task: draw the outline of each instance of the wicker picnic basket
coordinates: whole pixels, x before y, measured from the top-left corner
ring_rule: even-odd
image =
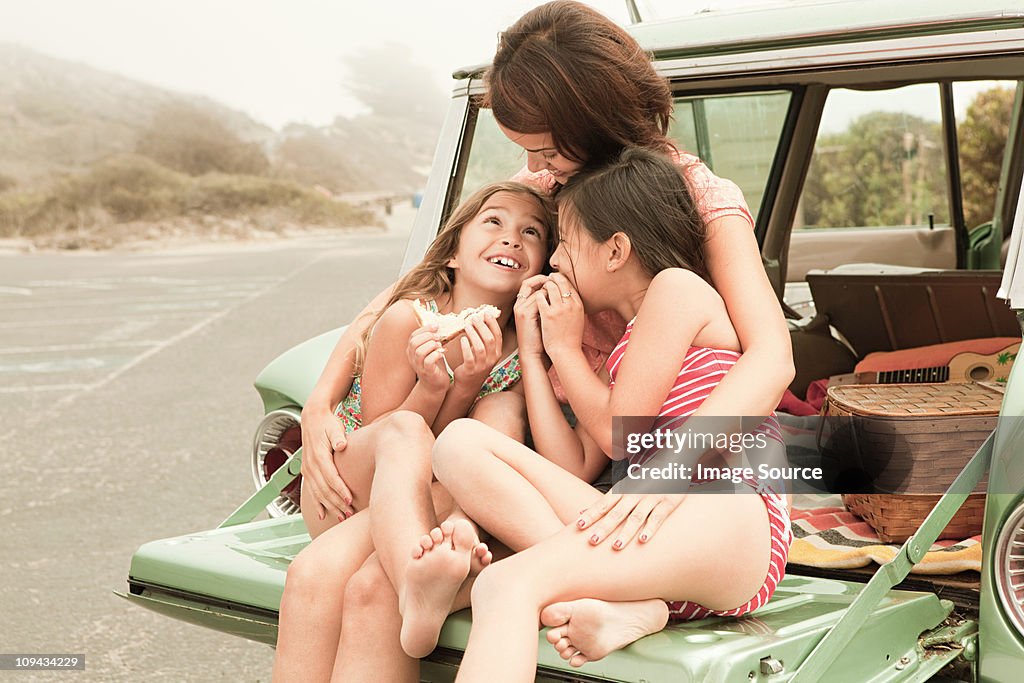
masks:
[[[844,493],[843,500],[848,509],[864,519],[885,542],[902,542],[915,532],[946,489],[995,427],[1002,398],[1002,387],[991,383],[944,383],[940,384],[889,384],[836,386],[828,389],[823,421],[830,422],[834,431],[840,423],[846,434],[844,457],[856,458],[862,470],[873,474],[874,490],[899,491],[904,493]],[[961,540],[982,532],[986,479],[981,482],[938,538]]]

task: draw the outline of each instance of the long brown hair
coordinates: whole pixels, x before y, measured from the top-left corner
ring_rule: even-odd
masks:
[[[413,298],[434,299],[452,292],[455,280],[455,271],[447,265],[456,254],[464,227],[477,216],[491,197],[502,191],[529,197],[537,203],[546,232],[545,264],[559,242],[554,207],[552,200],[531,186],[511,181],[488,184],[457,206],[426,252],[422,261],[405,274],[395,285],[388,301],[380,310],[369,314],[374,316],[355,348],[355,375],[361,374],[367,348],[373,328],[385,311],[400,300]]]
[[[527,134],[550,132],[556,149],[572,161],[601,165],[630,145],[666,151],[673,148],[666,136],[674,103],[666,81],[651,66],[650,57],[625,30],[594,9],[572,0],[555,0],[529,11],[500,36],[499,46],[487,75],[487,90],[482,105],[492,109],[495,119],[508,129]]]
[[[679,166],[666,155],[642,148],[635,147],[626,149],[614,160],[602,167],[589,169],[571,176],[559,195],[559,206],[566,207],[579,219],[578,224],[598,243],[604,242],[621,231],[629,237],[634,254],[648,275],[653,276],[662,270],[677,267],[688,269],[710,282],[705,253],[706,226],[694,202]]]

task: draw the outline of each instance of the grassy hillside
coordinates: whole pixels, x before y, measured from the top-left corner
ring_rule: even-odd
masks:
[[[88,172],[68,176],[44,190],[0,193],[0,237],[25,237],[46,245],[73,247],[79,246],[108,247],[126,239],[159,238],[191,228],[193,233],[212,232],[222,237],[225,222],[242,237],[254,230],[273,232],[298,225],[330,227],[367,226],[379,223],[372,213],[330,199],[291,181],[239,174],[207,173],[195,177],[166,168],[149,159],[135,155],[121,155],[94,164]]]
[[[161,109],[176,104],[191,107],[223,123],[242,139],[272,145],[274,131],[244,115],[200,97],[174,93],[83,65],[49,57],[17,46],[0,44],[0,173],[22,185],[33,185],[47,181],[54,172],[78,170],[108,156],[134,151],[139,137]]]
[[[0,237],[26,237],[40,244],[107,246],[132,233],[183,230],[232,232],[224,226],[243,224],[259,231],[306,225],[334,227],[377,224],[373,215],[330,199],[329,194],[365,190],[413,191],[423,186],[440,122],[420,116],[390,113],[339,120],[324,128],[293,125],[279,133],[210,99],[167,91],[93,68],[41,55],[21,47],[0,44]]]

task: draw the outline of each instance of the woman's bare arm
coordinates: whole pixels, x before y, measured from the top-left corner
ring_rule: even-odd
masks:
[[[697,415],[748,416],[766,416],[776,409],[795,372],[790,337],[779,302],[764,270],[756,240],[749,222],[738,216],[728,215],[712,221],[708,226],[707,261],[714,286],[725,302],[729,315],[742,347],[743,354],[697,411]]]

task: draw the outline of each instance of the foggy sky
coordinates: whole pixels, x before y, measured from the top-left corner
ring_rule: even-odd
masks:
[[[489,61],[497,44],[497,34],[539,1],[535,0],[436,0],[432,2],[400,0],[145,0],[0,0],[0,42],[14,42],[51,56],[68,59],[173,90],[206,95],[278,129],[290,120],[323,126],[339,115],[357,114],[361,106],[345,89],[344,58],[364,47],[388,41],[407,46],[416,62],[428,67],[444,97],[449,91],[451,72],[460,67]],[[621,23],[628,21],[623,0],[594,0],[589,3]]]

